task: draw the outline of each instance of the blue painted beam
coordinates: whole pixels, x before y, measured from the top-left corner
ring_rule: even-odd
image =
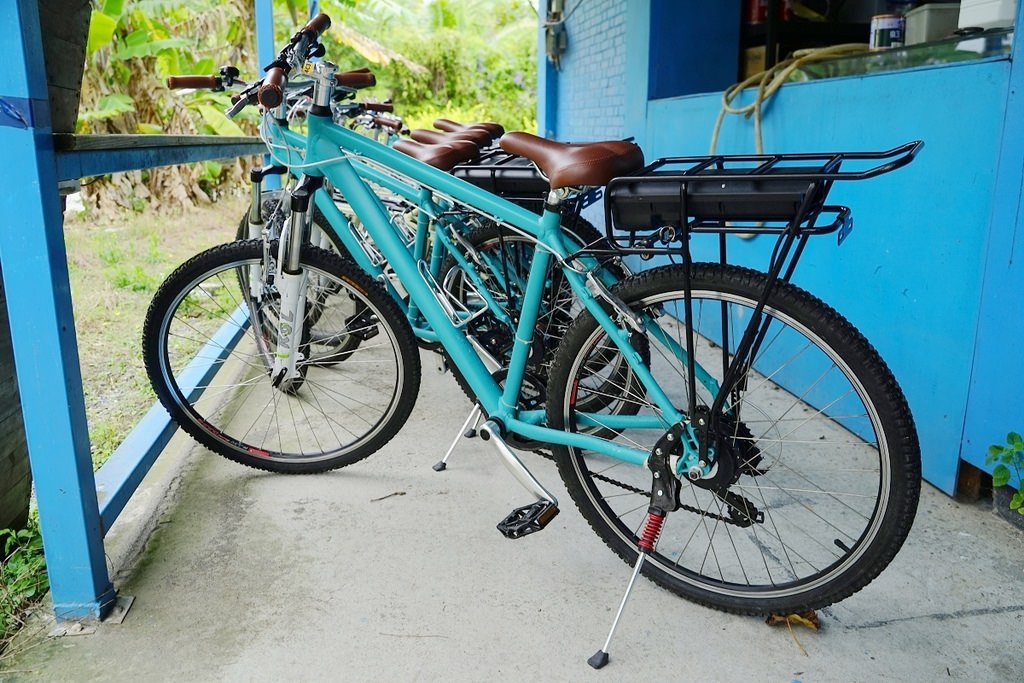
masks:
[[[276,57],[272,0],[254,0],[256,31],[256,42],[257,56],[260,66],[264,67],[272,62]],[[271,175],[264,179],[264,189],[279,189],[281,180],[278,176]],[[264,164],[272,163],[269,155],[264,155]]]
[[[559,101],[558,90],[558,71],[546,55],[547,44],[545,21],[550,5],[550,0],[543,0],[538,8],[540,19],[538,31],[538,60],[540,64],[538,71],[537,94],[537,109],[538,135],[551,139],[557,139],[558,130],[557,123],[557,114]]]
[[[58,619],[102,618],[114,603],[116,597],[106,567],[89,444],[60,210],[37,4],[36,0],[9,0],[0,4],[0,51],[8,60],[0,74],[0,141],[6,163],[0,164],[0,210],[9,223],[0,233],[0,252],[25,426],[55,613]]]
[[[110,528],[150,468],[178,428],[160,404],[156,404],[146,414],[96,474],[96,487],[104,529]],[[247,309],[240,307],[209,342],[197,354],[194,360],[185,370],[179,385],[192,401],[197,399],[209,381],[216,373],[248,327]]]
[[[626,18],[625,41],[625,72],[628,76],[624,88],[624,109],[623,132],[626,137],[631,137],[646,151],[645,126],[648,114],[648,99],[650,70],[648,66],[651,36],[651,0],[634,0],[630,5]]]
[[[188,136],[156,135],[108,135],[80,136],[59,134],[54,136],[58,180],[67,180],[132,170],[218,159],[231,159],[241,156],[260,155],[265,153],[267,147],[256,137]]]

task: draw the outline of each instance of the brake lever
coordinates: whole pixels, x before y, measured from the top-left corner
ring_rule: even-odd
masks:
[[[240,113],[244,108],[250,104],[254,104],[257,100],[258,88],[262,81],[257,81],[237,95],[232,97],[232,106],[225,111],[225,115],[231,120]]]

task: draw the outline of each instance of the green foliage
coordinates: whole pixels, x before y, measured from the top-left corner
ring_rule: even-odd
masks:
[[[371,66],[379,86],[363,96],[394,99],[399,115],[428,127],[438,115],[463,120],[498,120],[508,129],[535,129],[537,14],[532,0],[323,0],[320,8],[331,16],[333,25],[323,37],[328,57],[343,69]],[[83,133],[255,135],[258,113],[251,107],[231,121],[223,113],[230,105],[230,93],[171,91],[164,86],[167,75],[215,75],[221,65],[236,65],[247,80],[263,73],[254,51],[254,8],[252,0],[94,0],[77,132]],[[145,182],[149,195],[131,190],[127,183],[99,181],[85,192],[100,214],[107,207],[137,209],[148,203],[177,202],[189,198],[203,202],[222,193],[224,184],[243,181],[245,168],[237,164],[232,167],[172,167],[153,172]],[[283,44],[305,20],[303,1],[275,0],[275,45]]]
[[[408,121],[430,122],[445,112],[469,115],[449,117],[459,120],[496,120],[509,129],[536,129],[536,14],[532,4],[524,0],[427,0],[413,4],[394,0],[322,1],[322,9],[331,16],[334,24],[324,37],[328,57],[343,69],[371,66],[377,78],[376,95],[395,100],[397,113]],[[277,26],[282,39],[295,28]]]
[[[94,0],[77,131],[81,133],[148,134],[197,134],[239,136],[255,134],[256,113],[231,121],[223,113],[230,105],[230,94],[167,89],[166,78],[172,75],[215,75],[221,65],[235,65],[245,74],[258,73],[253,51],[253,0]],[[173,208],[191,200],[203,203],[222,194],[227,183],[242,184],[248,160],[227,167],[173,166],[133,175],[129,180],[108,177],[89,184],[84,194],[101,215],[105,209],[140,211],[154,205]]]
[[[99,258],[103,265],[105,277],[110,284],[117,289],[133,292],[155,292],[162,279],[159,273],[140,265],[138,255],[126,252],[121,245],[120,238],[112,235],[103,237],[98,254]]]
[[[1012,479],[1016,479],[1018,489],[1011,499],[1009,505],[1010,509],[1024,515],[1024,470],[1024,439],[1019,433],[1011,432],[1007,435],[1007,445],[990,445],[986,460],[987,464],[997,463],[993,471],[993,486],[998,487],[1010,485]]]
[[[136,112],[138,121],[150,129],[166,129],[182,102],[196,113],[194,119],[204,133],[238,135],[243,134],[238,126],[224,117],[222,112],[229,105],[227,94],[215,98],[216,113],[207,114],[199,108],[210,103],[208,93],[171,96],[163,85],[166,76],[182,74],[214,74],[219,65],[236,63],[242,69],[253,69],[255,65],[239,63],[251,41],[251,10],[245,1],[190,0],[179,2],[108,0],[101,7],[93,10],[87,52],[89,58],[83,89],[83,103],[79,126],[80,132],[137,132],[133,130],[96,129],[92,123],[99,120],[107,121],[127,112]]]
[[[49,587],[42,544],[42,540],[36,516],[32,515],[27,528],[19,530],[6,529],[0,530],[0,546],[3,550],[3,561],[0,565],[0,632],[5,638],[20,626],[26,609],[36,603],[45,593]]]
[[[120,93],[112,93],[102,96],[99,100],[96,107],[93,109],[81,112],[79,118],[83,123],[111,119],[135,111],[135,105],[134,101],[130,96]]]

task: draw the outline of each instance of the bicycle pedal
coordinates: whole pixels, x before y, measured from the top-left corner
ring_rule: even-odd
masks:
[[[542,530],[559,512],[557,505],[549,501],[541,500],[514,510],[497,525],[497,529],[507,538],[516,539]]]
[[[345,321],[345,329],[347,333],[352,335],[365,342],[379,334],[376,316],[371,313],[368,309],[364,308],[364,310],[346,318]]]

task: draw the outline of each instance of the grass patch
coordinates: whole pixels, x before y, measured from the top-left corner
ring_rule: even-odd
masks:
[[[94,468],[101,466],[155,401],[141,360],[141,331],[150,300],[168,274],[182,262],[210,246],[232,240],[239,221],[246,209],[246,197],[241,194],[223,199],[214,205],[187,209],[175,215],[125,214],[101,218],[86,212],[65,214],[65,235],[74,311]]]
[[[3,561],[0,565],[0,651],[4,650],[12,634],[23,626],[25,613],[41,600],[49,586],[37,516],[32,514],[27,528],[20,530],[0,529],[0,546],[3,550]]]

